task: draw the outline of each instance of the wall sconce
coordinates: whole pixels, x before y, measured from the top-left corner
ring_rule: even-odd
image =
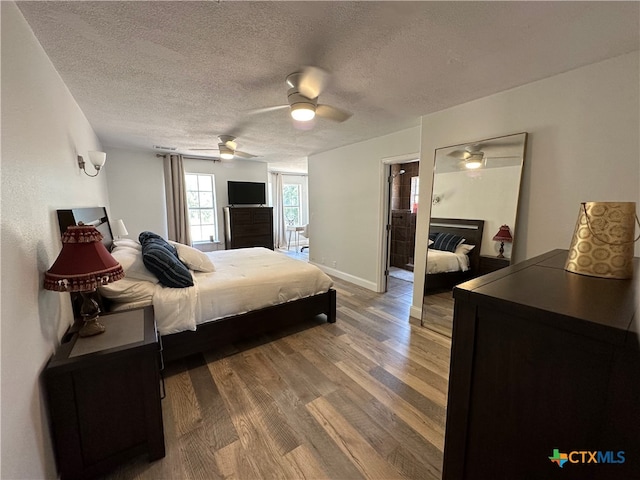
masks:
[[[98,151],[88,151],[89,159],[95,168],[96,172],[94,175],[88,174],[85,169],[85,162],[82,156],[78,155],[77,159],[79,167],[87,176],[94,177],[98,176],[100,170],[105,163],[106,159],[106,153]]]

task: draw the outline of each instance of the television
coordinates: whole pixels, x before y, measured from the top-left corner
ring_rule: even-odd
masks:
[[[265,183],[255,182],[248,182],[228,181],[228,201],[230,205],[266,205],[266,187]]]

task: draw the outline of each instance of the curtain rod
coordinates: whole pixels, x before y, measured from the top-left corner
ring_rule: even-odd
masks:
[[[308,173],[300,173],[284,172],[272,170],[271,171],[270,169],[268,173],[272,173],[273,174],[278,173],[283,175],[292,176],[308,176]]]
[[[182,155],[183,159],[207,160],[209,160],[215,162],[220,162],[222,161],[218,158],[214,157],[199,157]],[[160,157],[163,158],[167,155],[173,155],[171,154],[156,154],[156,157]]]

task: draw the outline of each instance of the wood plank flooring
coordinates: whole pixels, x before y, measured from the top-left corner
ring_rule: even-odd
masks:
[[[452,291],[449,289],[432,293],[424,297],[423,304],[423,312],[425,312],[425,318],[424,325],[431,329],[448,337],[452,337],[453,319],[453,313],[454,301]]]
[[[378,294],[335,278],[337,294],[337,323],[329,324],[320,319],[217,351],[194,356],[168,364],[165,373],[166,397],[163,403],[166,457],[150,464],[142,457],[122,467],[106,478],[113,479],[392,479],[440,479],[441,473],[450,346],[450,339],[421,327],[416,319],[408,320],[412,283],[391,279],[388,294]]]

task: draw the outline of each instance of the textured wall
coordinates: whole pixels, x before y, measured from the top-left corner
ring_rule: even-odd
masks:
[[[56,478],[55,467],[39,382],[39,375],[72,318],[68,295],[42,290],[43,274],[54,261],[61,248],[60,236],[55,209],[88,206],[108,206],[105,177],[89,178],[78,170],[76,154],[87,155],[87,150],[100,150],[100,145],[90,125],[41,48],[15,5],[9,2],[1,2],[1,73],[2,138],[1,227],[1,376],[2,478],[21,479]]]

